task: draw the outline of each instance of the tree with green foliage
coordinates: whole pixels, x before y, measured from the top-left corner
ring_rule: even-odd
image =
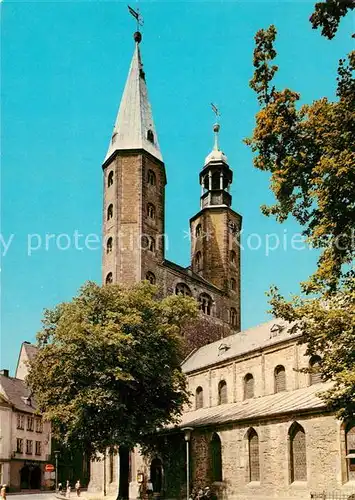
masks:
[[[197,308],[194,299],[174,295],[159,301],[156,298],[157,288],[144,281],[129,289],[115,285],[99,286],[90,282],[82,287],[78,295],[70,302],[60,304],[52,310],[45,311],[42,330],[37,334],[38,354],[30,365],[30,372],[27,381],[33,392],[39,409],[45,418],[51,421],[54,436],[69,446],[89,450],[92,456],[116,445],[124,445],[130,448],[137,444],[144,444],[146,436],[167,424],[176,421],[180,415],[184,404],[189,400],[185,377],[180,368],[183,355],[183,342],[180,332],[184,325],[197,317]]]
[[[331,101],[325,97],[315,101],[310,105],[297,106],[301,94],[287,88],[280,91],[271,83],[278,67],[272,63],[276,55],[274,45],[276,30],[273,25],[266,30],[260,30],[255,36],[254,64],[255,72],[250,84],[257,95],[261,108],[256,117],[256,125],[252,137],[245,140],[255,153],[254,167],[271,173],[271,187],[276,199],[276,205],[261,207],[265,215],[274,215],[280,223],[292,215],[303,227],[305,236],[310,244],[321,251],[317,271],[303,287],[309,293],[327,288],[330,292],[336,290],[340,280],[355,257],[354,233],[355,213],[355,143],[354,139],[355,123],[355,52],[350,53],[347,62],[341,59],[338,70],[337,101]]]
[[[355,0],[324,0],[326,1],[316,3],[314,11],[310,18],[313,29],[321,28],[322,35],[330,39],[334,37],[338,29],[341,20],[347,13],[355,8]]]
[[[256,125],[252,135],[246,142],[255,154],[253,166],[271,174],[270,182],[276,201],[275,205],[262,207],[263,214],[276,217],[279,222],[283,222],[292,215],[303,228],[303,233],[309,244],[321,251],[316,271],[302,286],[303,295],[287,300],[279,294],[277,287],[271,287],[270,301],[274,315],[292,323],[292,331],[298,330],[303,334],[301,342],[307,343],[307,355],[321,355],[320,370],[322,379],[334,381],[332,388],[321,394],[324,401],[342,420],[355,416],[355,276],[352,268],[355,252],[355,51],[339,62],[336,91],[337,100],[332,101],[326,97],[299,107],[300,94],[288,88],[280,90],[273,85],[273,79],[279,68],[273,63],[276,56],[274,45],[277,29],[271,25],[267,30],[260,30],[255,36],[254,64],[255,72],[249,86],[256,92],[261,108],[256,116]],[[328,1],[317,5],[311,20],[314,28],[323,27],[322,33],[329,38],[334,36],[341,17],[354,7],[354,2]]]

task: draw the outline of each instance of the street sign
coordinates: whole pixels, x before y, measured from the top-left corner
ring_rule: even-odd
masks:
[[[45,472],[54,472],[55,470],[55,469],[54,465],[50,464],[46,464],[45,467]]]

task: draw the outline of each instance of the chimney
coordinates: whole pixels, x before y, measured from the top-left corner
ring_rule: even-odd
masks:
[[[0,375],[2,375],[6,377],[9,377],[9,370],[7,369],[4,369],[0,370]]]

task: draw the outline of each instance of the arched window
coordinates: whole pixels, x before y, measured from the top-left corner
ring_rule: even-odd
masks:
[[[112,483],[114,479],[114,458],[113,453],[111,450],[109,453],[109,482]]]
[[[286,374],[284,366],[280,365],[278,365],[275,369],[274,373],[275,387],[275,393],[281,392],[286,390]]]
[[[212,309],[212,298],[206,293],[202,293],[199,298],[199,307],[202,312],[207,315],[211,315]]]
[[[232,327],[236,327],[237,325],[237,313],[236,309],[232,307],[230,310],[230,322]]]
[[[154,274],[150,271],[148,271],[146,275],[146,280],[148,280],[152,285],[156,284],[156,278]]]
[[[154,220],[156,216],[156,211],[155,207],[152,203],[148,203],[147,207],[147,211],[148,217]]]
[[[201,224],[199,224],[196,226],[195,233],[196,238],[200,237],[202,233],[202,228]]]
[[[190,288],[184,283],[178,283],[175,288],[175,294],[178,295],[180,294],[186,296],[191,296],[192,294]]]
[[[109,272],[106,276],[105,283],[107,284],[111,284],[113,281],[113,276],[112,272]]]
[[[319,369],[321,360],[320,356],[315,355],[311,357],[309,365],[312,370],[310,374],[310,385],[313,385],[321,382],[322,381],[320,371]]]
[[[347,458],[348,476],[348,480],[351,481],[355,480],[355,423],[353,422],[348,424],[346,428],[346,454]]]
[[[211,440],[210,444],[211,462],[211,482],[220,482],[223,480],[222,467],[222,452],[221,441],[217,433],[214,433]]]
[[[248,448],[249,470],[249,482],[256,481],[260,481],[260,471],[259,450],[259,446],[258,433],[253,429],[248,430]]]
[[[237,286],[235,278],[231,278],[230,280],[230,284],[231,290],[235,291],[237,290]]]
[[[154,144],[154,134],[152,130],[150,128],[147,132],[147,137],[148,141]]]
[[[195,408],[198,409],[203,408],[203,391],[202,387],[199,386],[196,390],[195,401]]]
[[[200,270],[202,266],[202,256],[200,251],[198,251],[195,256],[195,265],[197,270]]]
[[[236,265],[237,258],[236,257],[236,252],[233,250],[231,250],[230,253],[230,261],[232,265]]]
[[[218,405],[225,404],[228,402],[227,391],[227,384],[225,380],[221,380],[218,385]]]
[[[254,397],[254,380],[253,375],[249,373],[244,378],[244,400],[249,399]]]
[[[109,187],[113,184],[114,172],[112,171],[110,171],[108,175],[107,186]]]
[[[289,456],[290,464],[290,478],[291,482],[300,481],[306,481],[307,479],[306,445],[305,432],[302,426],[295,422],[291,427],[289,431],[289,448],[290,458]]]
[[[112,252],[113,246],[113,238],[111,237],[109,237],[107,241],[106,248],[106,252],[107,254]]]
[[[111,203],[108,207],[107,212],[107,220],[110,220],[113,216],[113,206]]]
[[[147,180],[149,185],[155,186],[156,184],[156,176],[154,172],[150,169],[151,170],[148,170]]]
[[[152,237],[150,237],[149,242],[149,249],[151,252],[155,252],[156,248],[155,239]]]

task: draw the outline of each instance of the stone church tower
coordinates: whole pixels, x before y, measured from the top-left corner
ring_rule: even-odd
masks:
[[[135,49],[118,114],[103,167],[104,177],[104,208],[103,227],[106,246],[103,257],[103,283],[117,282],[132,284],[145,278],[148,269],[163,261],[164,257],[164,211],[166,176],[165,169],[154,124],[140,52],[139,44],[141,40],[141,34],[137,32],[134,36],[135,42]]]
[[[240,260],[239,237],[241,226],[241,217],[231,209],[232,198],[230,192],[233,175],[226,156],[219,148],[219,124],[214,125],[215,140],[213,149],[206,159],[200,174],[201,193],[200,210],[190,221],[191,235],[191,265],[185,268],[167,260],[164,251],[166,173],[148,95],[146,79],[140,51],[141,34],[134,33],[135,48],[121,102],[103,167],[104,195],[103,228],[105,247],[103,255],[102,278],[104,283],[124,283],[130,285],[145,279],[160,286],[162,296],[178,293],[195,297],[199,304],[203,321],[214,327],[206,330],[206,335],[190,345],[195,347],[240,330]]]

